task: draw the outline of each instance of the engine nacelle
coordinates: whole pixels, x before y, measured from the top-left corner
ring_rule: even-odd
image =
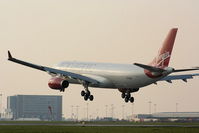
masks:
[[[68,87],[69,86],[69,82],[68,81],[58,77],[54,77],[50,79],[48,83],[48,85],[51,89],[60,90],[61,90]]]

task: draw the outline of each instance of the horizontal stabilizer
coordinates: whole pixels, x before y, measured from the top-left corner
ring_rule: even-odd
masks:
[[[159,68],[147,65],[136,63],[133,64],[144,69],[148,70],[152,72],[157,72],[161,73],[165,71],[164,69]]]

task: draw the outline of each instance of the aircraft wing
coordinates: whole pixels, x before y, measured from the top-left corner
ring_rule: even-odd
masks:
[[[182,81],[187,82],[187,79],[191,79],[195,76],[199,76],[198,72],[197,74],[191,74],[177,75],[170,75],[163,78],[158,81],[168,81],[166,82],[172,83],[172,80],[184,80]]]
[[[8,50],[8,60],[16,63],[30,67],[36,69],[47,72],[51,74],[54,74],[63,76],[71,79],[75,79],[81,81],[82,81],[93,84],[97,84],[100,83],[96,80],[89,77],[74,73],[66,71],[64,71],[48,67],[38,65],[23,61],[12,57],[11,53]]]

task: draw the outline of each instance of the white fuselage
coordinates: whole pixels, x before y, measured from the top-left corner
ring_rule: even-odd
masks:
[[[139,67],[132,64],[122,64],[102,63],[96,63],[78,62],[62,62],[55,66],[57,67],[54,68],[58,69],[71,72],[80,74],[94,79],[100,82],[100,84],[96,86],[97,85],[89,85],[93,87],[108,88],[139,88],[154,83],[162,77],[156,78],[150,78],[144,73],[144,69]],[[78,80],[73,80],[67,79],[71,83],[79,84],[80,83],[76,81]]]

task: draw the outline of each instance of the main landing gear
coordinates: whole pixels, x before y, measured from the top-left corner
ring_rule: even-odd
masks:
[[[84,83],[83,85],[85,89],[85,92],[83,89],[81,92],[81,96],[85,98],[84,99],[86,102],[89,98],[90,101],[93,101],[94,98],[93,95],[91,95],[90,91],[88,89],[88,83]]]
[[[125,92],[127,93],[123,92],[122,92],[121,96],[124,100],[126,103],[130,101],[132,104],[134,101],[134,97],[131,97],[131,96],[130,92]]]
[[[81,96],[85,98],[84,99],[86,102],[89,98],[90,101],[93,101],[94,98],[93,95],[92,96],[89,90],[84,91],[83,89],[81,92]]]
[[[132,103],[134,102],[134,97],[131,97],[131,93],[139,91],[139,88],[118,88],[118,90],[122,93],[121,96],[127,104],[129,101]]]

